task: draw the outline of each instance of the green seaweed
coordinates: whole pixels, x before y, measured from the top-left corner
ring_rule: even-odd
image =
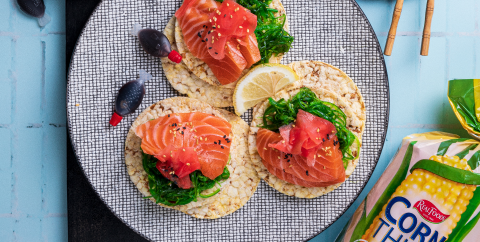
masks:
[[[225,166],[223,173],[213,180],[212,180],[205,176],[198,169],[190,174],[190,178],[193,186],[189,189],[183,189],[179,187],[173,182],[164,177],[158,170],[156,167],[157,160],[154,156],[142,153],[142,161],[144,169],[148,176],[148,179],[151,196],[144,198],[154,198],[156,202],[169,206],[184,205],[197,200],[198,197],[207,198],[213,196],[219,192],[220,188],[209,194],[202,194],[203,191],[213,188],[216,184],[220,184],[221,181],[229,178],[230,174],[228,168]]]

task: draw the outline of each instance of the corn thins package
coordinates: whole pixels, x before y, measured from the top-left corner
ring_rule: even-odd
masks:
[[[415,134],[405,137],[399,150],[385,171],[354,214],[349,223],[337,238],[335,242],[458,242],[462,241],[469,242],[480,241],[480,210],[480,182],[480,147],[478,141],[442,132],[428,132],[430,133]]]

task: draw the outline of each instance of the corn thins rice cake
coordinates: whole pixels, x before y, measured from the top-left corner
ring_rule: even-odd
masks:
[[[161,59],[163,68],[166,76],[172,87],[182,94],[186,94],[190,97],[206,102],[215,107],[225,107],[232,106],[233,95],[234,89],[226,88],[219,86],[214,86],[205,82],[200,79],[188,69],[184,62],[177,64],[171,61],[166,57]],[[176,18],[172,17],[166,26],[164,33],[171,44],[172,49],[178,51],[175,40],[175,22]]]
[[[321,88],[329,90],[344,98],[345,100],[352,109],[358,119],[350,120],[353,122],[349,128],[359,127],[359,130],[354,130],[358,134],[362,134],[364,130],[366,115],[364,101],[359,89],[350,77],[338,68],[320,61],[296,61],[287,65],[294,70],[300,78],[300,82],[292,84],[295,85],[302,85],[313,88]],[[351,117],[348,113],[346,117]]]
[[[183,57],[183,61],[190,72],[209,84],[215,86],[220,86],[220,83],[206,63],[194,56],[188,49],[183,37],[182,31],[177,20],[175,24],[175,40],[178,51]],[[279,11],[274,16],[279,16],[285,14],[285,10],[280,0],[273,0],[269,7]],[[283,54],[278,56],[274,56],[268,61],[271,63],[279,63],[283,57]],[[224,86],[226,88],[235,89],[235,82]],[[248,72],[248,69],[245,69],[239,79]],[[288,32],[288,26],[287,22],[284,27]]]
[[[249,127],[241,118],[227,111],[217,109],[204,102],[194,99],[183,97],[176,97],[163,100],[154,104],[142,112],[135,121],[130,129],[126,139],[125,152],[125,159],[128,173],[132,181],[142,194],[142,196],[150,196],[147,174],[144,170],[142,165],[141,140],[135,133],[136,127],[153,119],[173,113],[180,113],[201,112],[214,115],[223,118],[232,124],[232,134],[231,159],[227,167],[231,175],[226,181],[221,184],[221,191],[217,194],[208,198],[204,198],[198,197],[196,202],[192,202],[186,205],[170,206],[159,204],[164,207],[175,209],[197,218],[215,219],[232,213],[246,204],[246,203],[254,193],[260,180],[250,160],[247,149],[247,135]],[[204,191],[204,194],[208,194],[216,190],[215,186],[214,188]],[[154,198],[149,199],[155,202]]]
[[[301,87],[307,87],[317,94],[319,99],[333,103],[341,109],[347,115],[347,128],[353,132],[361,142],[361,138],[365,127],[365,106],[359,90],[350,78],[344,73],[337,68],[322,62],[305,61],[294,62],[289,65],[297,74],[301,79],[297,82],[292,84],[276,94],[273,99],[278,100],[282,98],[289,99],[299,92]],[[270,186],[287,195],[303,198],[312,198],[320,196],[332,191],[341,185],[340,183],[326,187],[304,187],[292,184],[279,179],[268,171],[262,162],[257,150],[256,139],[259,128],[257,127],[263,123],[263,116],[266,109],[270,104],[267,100],[255,106],[248,139],[249,150],[252,161],[260,177],[264,179]],[[353,172],[358,163],[358,159],[349,162],[346,171],[347,179]],[[360,147],[356,147],[355,143],[352,152],[360,152]]]

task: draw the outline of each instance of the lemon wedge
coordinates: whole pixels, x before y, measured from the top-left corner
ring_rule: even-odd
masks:
[[[272,96],[286,86],[298,80],[299,78],[295,72],[290,67],[279,64],[270,63],[259,65],[249,71],[243,78],[239,80],[234,91],[233,101],[235,112],[239,116],[244,113],[250,108],[262,101]]]

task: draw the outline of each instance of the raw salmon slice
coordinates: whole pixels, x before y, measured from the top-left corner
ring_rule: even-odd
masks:
[[[214,179],[222,173],[224,168],[228,161],[229,157],[231,141],[229,137],[231,130],[231,124],[220,118],[212,115],[201,113],[190,113],[186,114],[178,114],[166,116],[145,123],[137,127],[136,133],[142,140],[141,147],[144,153],[153,155],[161,161],[167,162],[176,155],[174,152],[181,151],[187,147],[191,147],[196,153],[202,174],[211,179]]]
[[[345,181],[345,171],[342,160],[343,155],[339,149],[338,139],[333,135],[322,144],[322,148],[318,149],[316,153],[313,166],[307,165],[307,159],[300,155],[294,155],[286,153],[274,148],[268,146],[269,144],[281,142],[283,139],[281,135],[272,131],[265,129],[259,129],[257,136],[257,149],[263,163],[268,171],[281,179],[294,184],[308,187],[323,186]]]
[[[171,124],[175,124],[180,125],[185,122],[197,121],[204,122],[213,126],[214,127],[219,129],[227,135],[229,135],[231,128],[231,124],[227,121],[223,119],[210,114],[203,113],[199,112],[193,112],[189,113],[180,113],[170,114],[150,121],[136,128],[136,135],[143,139],[145,130],[146,130],[152,126],[156,125]]]
[[[258,62],[261,58],[254,32],[256,25],[257,17],[235,2],[227,0],[222,4],[214,0],[185,0],[175,15],[178,20],[183,33],[184,40],[188,48],[192,54],[206,63],[223,86],[238,80],[243,70]],[[234,23],[232,26],[228,27],[230,23]],[[233,28],[238,25],[238,28]]]

